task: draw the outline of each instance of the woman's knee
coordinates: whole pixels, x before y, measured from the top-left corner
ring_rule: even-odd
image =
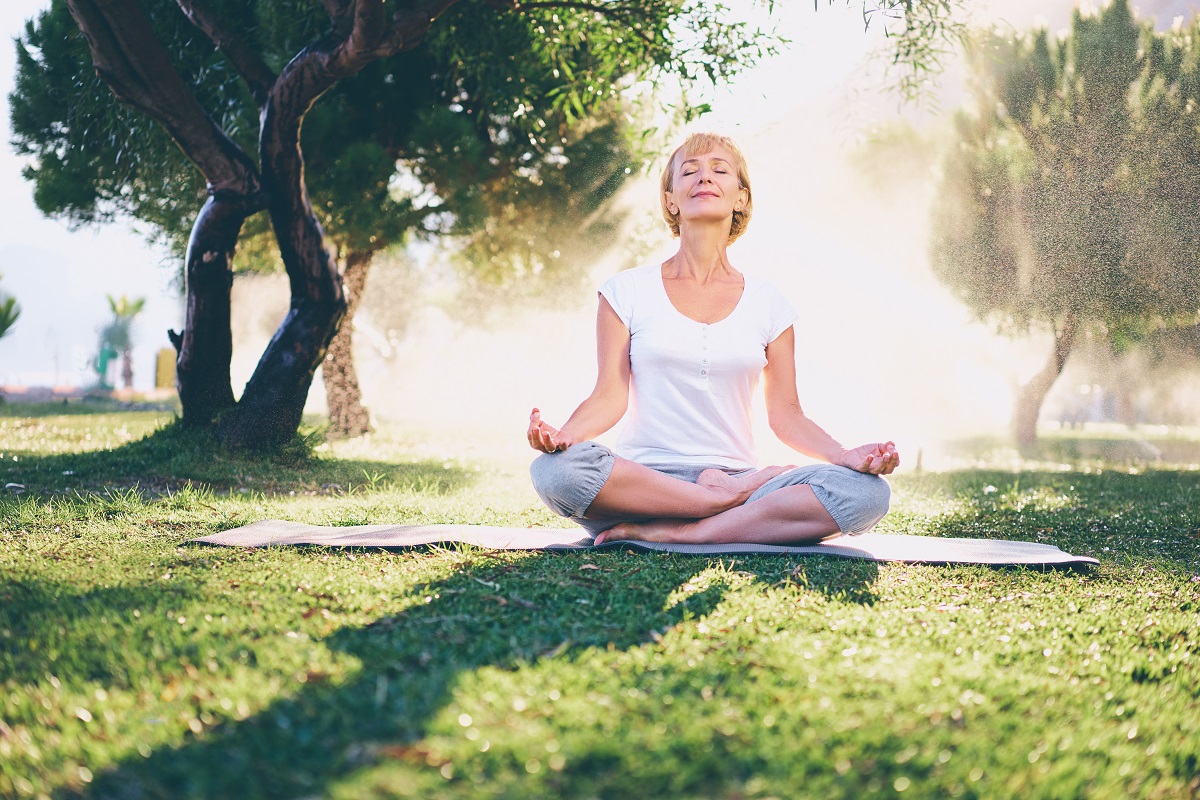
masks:
[[[547,507],[556,514],[566,517],[582,517],[611,472],[615,456],[609,448],[594,442],[589,441],[576,444],[564,451],[542,454],[531,463],[530,472],[535,491]]]
[[[858,472],[840,467],[831,467],[810,480],[820,499],[843,532],[862,532],[871,528],[886,515],[890,507],[891,486],[881,477]]]
[[[887,514],[890,508],[891,486],[885,479],[879,476],[857,473],[850,504],[852,511],[851,516],[853,520],[850,524],[851,531],[860,532],[871,528]]]

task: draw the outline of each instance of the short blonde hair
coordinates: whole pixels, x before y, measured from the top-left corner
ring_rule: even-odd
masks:
[[[680,158],[687,158],[708,152],[719,146],[728,151],[734,158],[734,165],[740,188],[747,192],[747,200],[743,210],[734,210],[728,243],[732,243],[744,233],[751,218],[753,203],[751,187],[745,158],[740,149],[730,137],[712,132],[700,132],[690,134],[668,159],[661,176],[660,202],[662,214],[673,236],[677,238],[680,234],[678,211],[672,215],[667,205],[666,194],[673,190],[674,170]]]

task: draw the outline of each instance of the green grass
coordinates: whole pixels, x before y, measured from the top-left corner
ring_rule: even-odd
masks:
[[[880,528],[895,532],[1044,541],[1102,561],[1090,572],[879,565],[829,559],[742,558],[713,560],[626,554],[520,554],[447,547],[406,553],[309,549],[238,550],[185,545],[190,538],[268,517],[329,524],[447,521],[509,525],[562,525],[539,507],[525,477],[525,457],[487,456],[492,449],[393,427],[362,440],[263,459],[208,452],[159,411],[21,415],[0,416],[0,482],[22,485],[0,494],[0,797],[828,798],[861,796],[1106,798],[1191,796],[1200,791],[1200,473],[1157,468],[1023,471],[975,470],[894,477],[894,510]]]

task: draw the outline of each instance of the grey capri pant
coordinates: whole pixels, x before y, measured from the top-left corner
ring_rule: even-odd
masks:
[[[577,523],[594,535],[618,525],[621,520],[590,520],[583,516],[611,473],[616,455],[607,447],[592,440],[578,443],[563,451],[539,455],[530,466],[535,491],[550,510]],[[811,486],[815,495],[844,533],[861,533],[870,530],[888,511],[891,491],[886,479],[838,466],[822,464],[792,469],[770,480],[756,491],[746,502],[751,503],[780,488],[803,484]],[[715,467],[694,465],[654,465],[654,470],[694,483],[702,471]],[[736,476],[751,470],[724,470]]]

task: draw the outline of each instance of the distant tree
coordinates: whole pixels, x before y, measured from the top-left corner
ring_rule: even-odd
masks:
[[[106,295],[109,306],[113,316],[111,320],[101,331],[101,352],[108,348],[120,355],[122,359],[122,379],[124,388],[131,389],[133,384],[132,352],[134,337],[134,320],[145,308],[145,298],[130,299],[124,295],[116,299],[111,295]]]
[[[1058,40],[1042,29],[1028,34],[983,36],[972,48],[974,110],[957,114],[957,142],[946,158],[934,213],[931,255],[934,271],[975,313],[1011,336],[1039,327],[1054,332],[1054,347],[1046,366],[1017,392],[1012,419],[1014,439],[1023,450],[1034,447],[1039,409],[1084,330],[1110,338],[1117,346],[1160,328],[1195,324],[1200,303],[1200,218],[1195,211],[1200,192],[1200,143],[1194,117],[1200,98],[1200,23],[1161,33],[1135,20],[1126,0],[1117,0],[1093,16],[1076,11],[1069,34]]]

